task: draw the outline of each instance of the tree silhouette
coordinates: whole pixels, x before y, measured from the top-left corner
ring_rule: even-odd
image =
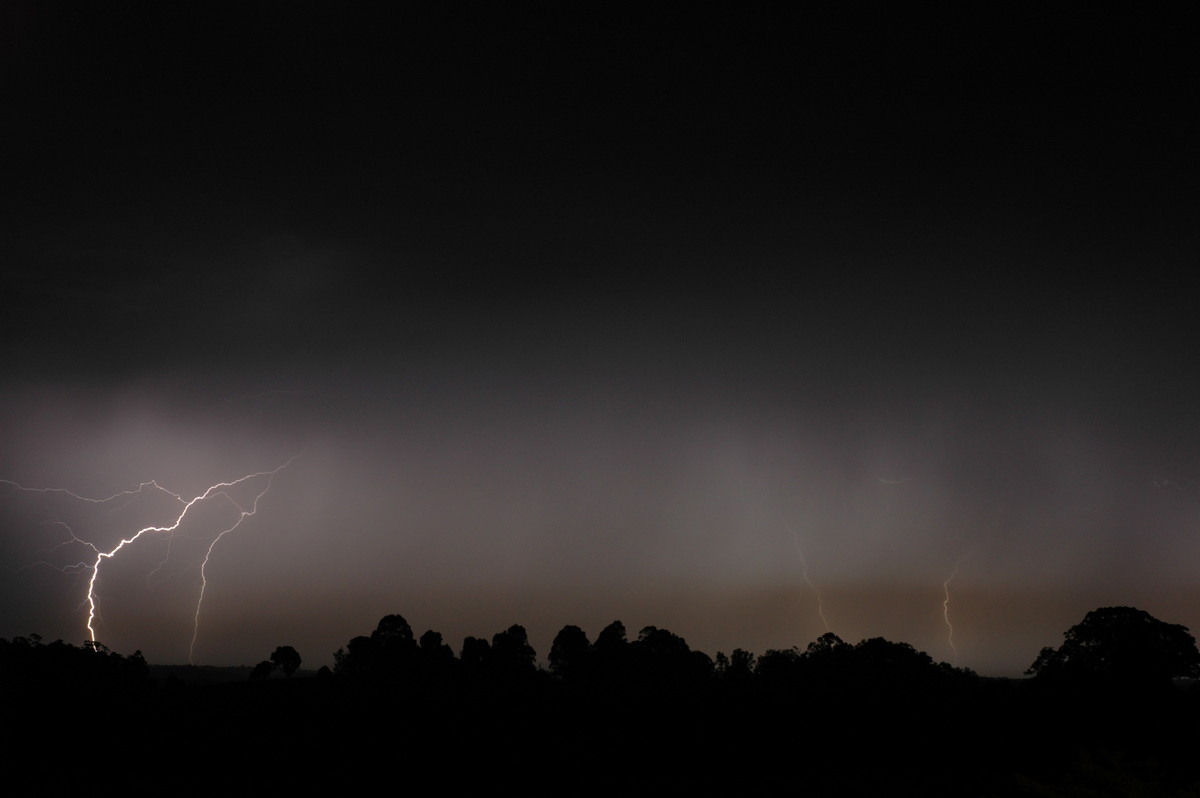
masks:
[[[573,625],[568,625],[563,627],[554,639],[548,657],[549,664],[552,672],[563,678],[570,678],[582,668],[588,656],[591,645],[586,635],[580,627]]]
[[[374,664],[374,643],[370,637],[360,635],[351,639],[346,646],[338,649],[334,654],[335,665],[334,672],[339,674],[348,675],[360,674],[369,672]]]
[[[289,679],[299,667],[301,663],[301,658],[298,652],[292,646],[278,646],[270,657],[270,661],[281,670]]]
[[[740,648],[735,648],[730,656],[718,651],[715,661],[715,668],[718,674],[727,679],[733,679],[741,681],[747,680],[752,677],[755,663],[755,658],[752,653]]]
[[[528,642],[527,633],[523,626],[515,624],[504,631],[495,634],[492,640],[490,654],[490,663],[494,669],[511,675],[533,673],[535,669],[536,652]]]
[[[419,647],[422,653],[429,662],[442,664],[454,658],[452,649],[444,642],[441,634],[433,630],[428,630],[419,638]]]
[[[258,681],[267,679],[276,668],[276,664],[269,660],[264,660],[259,662],[252,670],[249,676],[250,681]]]
[[[381,618],[370,638],[386,647],[409,648],[414,644],[414,636],[411,627],[404,617],[398,614],[390,614]]]
[[[460,661],[469,672],[478,672],[485,668],[490,655],[490,645],[486,639],[466,636],[461,647]]]
[[[1200,676],[1200,653],[1187,627],[1158,620],[1145,611],[1130,607],[1108,607],[1090,611],[1080,623],[1065,632],[1063,645],[1057,649],[1046,647],[1026,672],[1044,681],[1071,681],[1083,684],[1100,684],[1117,687],[1149,687],[1169,685],[1172,678]]]
[[[382,618],[370,636],[358,636],[350,640],[347,646],[334,653],[336,673],[349,674],[392,677],[410,670],[416,659],[418,650],[411,627],[403,617],[397,614],[390,614]]]
[[[627,638],[625,626],[619,619],[611,623],[602,630],[597,637],[594,648],[603,653],[622,649],[627,643]]]
[[[817,658],[841,656],[852,647],[834,633],[827,632],[809,644],[803,656],[810,658]]]

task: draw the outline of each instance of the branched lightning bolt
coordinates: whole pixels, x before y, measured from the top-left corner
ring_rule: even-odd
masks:
[[[948,642],[952,652],[952,664],[957,667],[958,654],[954,639],[954,630],[953,625],[950,619],[950,591],[949,586],[955,577],[966,555],[963,555],[955,564],[950,575],[943,583],[944,592],[943,613],[944,621],[948,630]]]
[[[206,568],[219,541],[226,535],[240,527],[243,522],[257,512],[259,500],[269,491],[274,477],[294,462],[301,455],[297,455],[272,470],[255,472],[230,481],[217,483],[195,497],[188,499],[161,486],[154,480],[141,483],[137,489],[121,491],[105,498],[89,498],[64,488],[30,488],[11,480],[0,479],[1,483],[25,492],[64,495],[81,502],[103,505],[123,498],[129,502],[150,488],[169,495],[182,506],[174,520],[161,526],[147,526],[122,539],[110,550],[103,550],[96,545],[80,537],[67,525],[60,521],[52,522],[65,528],[71,539],[56,545],[54,550],[75,542],[94,552],[94,559],[58,567],[64,572],[71,573],[87,570],[91,571],[85,602],[88,608],[86,626],[89,642],[96,643],[95,625],[98,613],[96,591],[103,562],[114,559],[119,552],[144,536],[165,533],[170,536],[180,527],[194,506],[219,497],[234,507],[238,514],[235,521],[217,534],[208,547],[200,566],[201,585],[194,615],[194,626],[189,655],[191,662],[198,633],[199,623],[207,582]],[[255,480],[263,480],[263,484],[246,507],[241,505],[230,495],[229,490]],[[166,559],[151,572],[151,576],[165,565]],[[37,564],[51,564],[40,560]]]
[[[160,486],[153,480],[141,483],[137,489],[121,491],[104,498],[91,498],[80,495],[64,488],[30,488],[8,479],[0,479],[0,483],[9,485],[24,492],[51,494],[64,494],[79,501],[97,504],[105,504],[123,497],[131,498],[142,494],[148,486],[169,494],[180,501],[184,501],[180,496]]]
[[[809,576],[808,564],[801,546],[798,532],[784,521],[784,525],[792,535],[794,544],[801,564],[803,580],[814,593],[817,601],[817,612],[823,623],[826,632],[831,632],[831,627],[823,608],[823,600],[822,595]]]

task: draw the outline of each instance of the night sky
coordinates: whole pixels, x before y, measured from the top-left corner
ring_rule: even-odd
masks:
[[[802,647],[830,628],[849,642],[880,635],[989,675],[1017,675],[1094,607],[1133,604],[1166,621],[1200,629],[1200,328],[1193,274],[1200,245],[1194,32],[1168,16],[888,10],[882,5],[755,6],[716,13],[680,6],[519,4],[490,12],[414,2],[388,12],[348,3],[11,3],[0,12],[0,519],[0,638],[32,633],[82,643],[90,571],[66,568],[85,554],[67,529],[105,549],[145,525],[173,522],[178,507],[161,492],[99,505],[15,485],[106,497],[150,480],[183,496],[285,463],[251,517],[213,548],[194,658],[200,664],[250,664],[288,643],[312,666],[392,612],[452,643],[523,623],[542,660],[561,626],[664,626],[705,652]],[[199,504],[174,536],[148,535],[100,567],[97,638],[160,663],[188,661],[203,551],[230,521],[231,503]]]

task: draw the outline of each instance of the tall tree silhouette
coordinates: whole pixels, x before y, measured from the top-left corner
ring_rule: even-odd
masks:
[[[490,655],[490,663],[494,669],[505,674],[514,675],[532,673],[535,669],[536,652],[528,641],[527,633],[523,626],[515,624],[504,631],[494,634],[492,641]]]
[[[573,625],[567,625],[562,628],[553,641],[548,659],[551,670],[558,676],[565,679],[574,677],[584,666],[591,649],[591,645],[586,635],[580,627]]]
[[[1046,681],[1068,681],[1080,684],[1099,684],[1127,688],[1166,686],[1173,678],[1200,676],[1200,653],[1187,627],[1158,620],[1145,611],[1130,607],[1107,607],[1088,612],[1083,621],[1065,632],[1063,645],[1058,648],[1045,647],[1026,673]]]

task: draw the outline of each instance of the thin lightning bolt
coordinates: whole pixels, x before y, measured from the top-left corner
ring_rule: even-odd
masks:
[[[800,560],[802,571],[802,578],[815,595],[817,600],[817,611],[823,623],[826,633],[831,631],[830,623],[823,609],[823,599],[819,590],[812,581],[809,575],[808,568],[808,564],[801,546],[798,533],[789,525],[785,521],[784,525],[792,535],[795,547]]]
[[[0,478],[0,484],[5,484],[24,492],[63,495],[82,502],[103,505],[124,498],[128,503],[151,488],[166,494],[183,506],[174,520],[164,525],[143,527],[128,537],[123,538],[111,549],[103,550],[96,545],[80,537],[66,524],[60,521],[53,522],[63,527],[71,537],[53,549],[76,543],[94,552],[95,559],[62,566],[58,569],[69,574],[90,569],[86,599],[87,611],[86,627],[89,641],[93,643],[97,641],[95,626],[98,614],[96,591],[103,563],[116,557],[118,553],[144,536],[164,533],[168,534],[168,547],[174,532],[182,525],[192,508],[211,499],[219,499],[228,502],[238,513],[236,520],[218,533],[207,548],[199,569],[201,584],[194,614],[193,633],[189,650],[189,662],[193,661],[195,644],[198,637],[200,616],[207,584],[206,568],[217,545],[223,537],[239,528],[246,519],[256,514],[259,500],[270,490],[274,477],[294,462],[301,455],[296,455],[275,469],[252,473],[231,481],[217,483],[190,500],[161,486],[155,481],[142,482],[137,489],[122,491],[104,498],[88,498],[64,488],[30,488],[10,480]],[[239,504],[228,491],[254,480],[263,480],[263,486],[246,505]],[[151,574],[155,573],[165,565],[165,559]]]
[[[944,621],[948,630],[948,642],[952,652],[952,664],[957,667],[958,653],[954,640],[954,630],[953,625],[950,619],[950,591],[949,586],[957,574],[958,570],[966,556],[965,554],[956,563],[950,575],[943,583],[944,592],[943,613]]]

